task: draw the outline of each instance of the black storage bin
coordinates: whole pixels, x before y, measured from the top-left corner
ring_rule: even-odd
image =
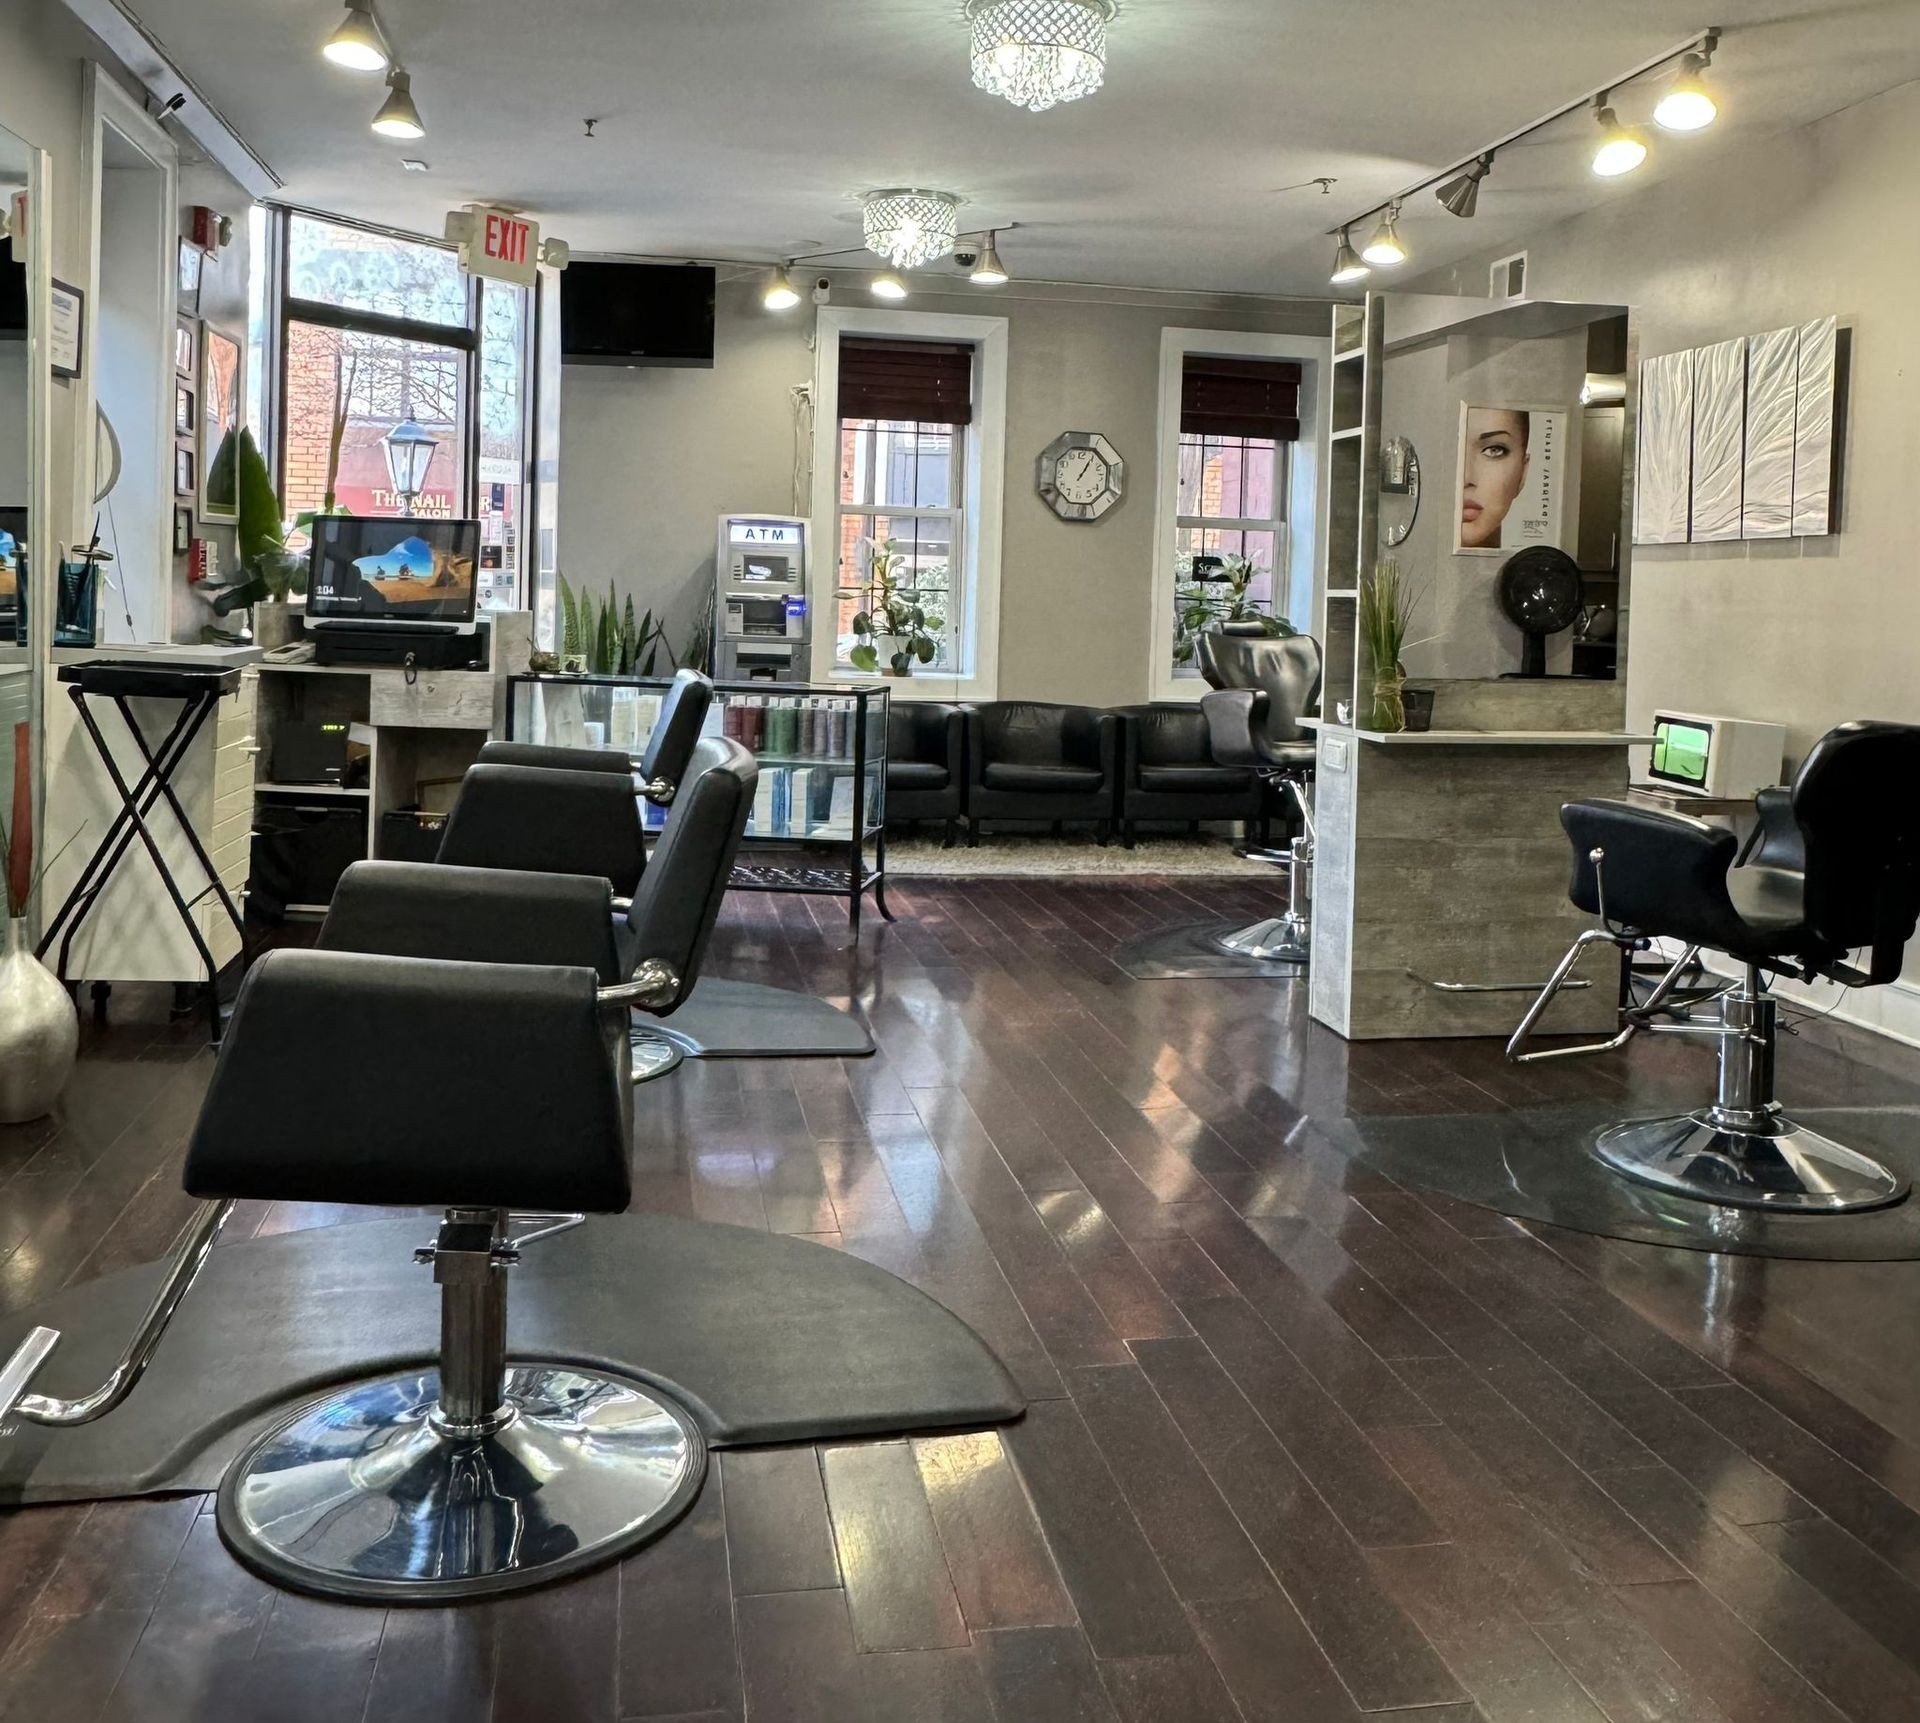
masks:
[[[377,853],[382,860],[431,863],[437,859],[448,816],[444,813],[429,812],[417,807],[388,810],[381,816]]]
[[[330,801],[259,801],[256,807],[251,855],[249,908],[270,923],[283,920],[290,905],[327,905],[342,874],[349,865],[367,856],[365,804],[346,798]]]

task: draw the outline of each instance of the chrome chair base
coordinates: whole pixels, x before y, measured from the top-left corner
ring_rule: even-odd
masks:
[[[237,1558],[273,1583],[315,1595],[388,1604],[439,1603],[544,1585],[612,1561],[663,1532],[692,1504],[705,1472],[705,1446],[689,1414],[658,1392],[604,1372],[515,1363],[507,1367],[504,1421],[486,1434],[460,1434],[439,1428],[440,1380],[435,1370],[383,1379],[307,1405],[269,1430],[229,1468],[216,1501],[218,1530]]]
[[[1234,932],[1215,936],[1212,941],[1216,948],[1230,955],[1280,962],[1306,964],[1310,957],[1310,932],[1305,918],[1288,914],[1269,918]]]
[[[630,1031],[629,1040],[631,1051],[631,1082],[640,1084],[665,1075],[677,1067],[686,1056],[684,1049],[661,1034],[654,1025],[635,1022]]]
[[[1594,1151],[1603,1162],[1636,1182],[1675,1195],[1721,1205],[1785,1212],[1842,1212],[1888,1206],[1908,1195],[1908,1182],[1866,1156],[1771,1110],[1730,1112],[1715,1106],[1687,1115],[1630,1121],[1610,1127],[1597,1138]]]

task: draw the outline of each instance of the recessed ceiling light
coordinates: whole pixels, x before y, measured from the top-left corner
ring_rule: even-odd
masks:
[[[417,139],[425,135],[426,128],[410,92],[410,76],[396,65],[389,72],[387,80],[389,95],[371,123],[371,128],[379,135],[408,140]]]
[[[355,0],[347,0],[347,15],[322,48],[323,56],[335,64],[358,71],[381,71],[389,65],[390,55],[378,25],[370,10]]]
[[[876,298],[896,301],[908,298],[908,289],[903,279],[893,272],[885,272],[875,277],[870,284],[870,292]]]
[[[417,158],[402,158],[401,165],[405,171],[413,173],[425,173],[429,171],[430,165],[427,161]]]

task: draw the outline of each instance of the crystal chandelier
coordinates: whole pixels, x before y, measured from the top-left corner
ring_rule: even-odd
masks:
[[[1115,11],[1111,0],[968,0],[967,15],[972,28],[972,76],[975,85],[1035,112],[1094,93],[1100,88],[1104,73],[1107,27]]]
[[[862,198],[863,235],[866,248],[903,271],[913,269],[951,253],[956,244],[958,197],[950,193],[912,189],[875,190]]]

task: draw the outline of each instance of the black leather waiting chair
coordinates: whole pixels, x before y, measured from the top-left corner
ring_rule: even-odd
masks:
[[[1167,702],[1118,708],[1120,751],[1117,816],[1123,847],[1132,848],[1137,824],[1144,821],[1186,822],[1195,827],[1202,821],[1246,821],[1250,838],[1264,842],[1264,790],[1260,777],[1250,765],[1222,763],[1214,755],[1208,718],[1197,705]]]
[[[885,805],[886,821],[891,826],[935,819],[943,824],[944,847],[951,847],[967,786],[966,742],[967,734],[966,707],[955,703],[897,699],[889,702]]]
[[[974,843],[985,820],[1050,823],[1057,828],[1067,821],[1092,822],[1103,844],[1111,822],[1118,765],[1118,720],[1110,713],[1083,706],[1004,700],[969,708],[967,723],[968,792],[966,801],[969,844]]]
[[[636,770],[624,751],[496,741],[486,743],[462,781],[435,859],[445,864],[549,872],[584,872],[611,879],[618,897],[631,897],[647,864],[644,830],[635,793],[659,805],[670,805],[697,746],[714,693],[709,678],[684,668],[673,678]]]
[[[1612,1051],[1642,1032],[1709,1034],[1718,1042],[1718,1090],[1713,1103],[1682,1116],[1623,1122],[1600,1134],[1596,1153],[1628,1178],[1666,1192],[1719,1204],[1787,1211],[1842,1211],[1885,1205],[1906,1195],[1908,1182],[1873,1159],[1787,1118],[1774,1097],[1775,1003],[1766,990],[1770,973],[1853,986],[1885,985],[1897,979],[1920,906],[1920,727],[1857,721],[1832,729],[1814,745],[1786,793],[1763,792],[1761,837],[1741,862],[1734,833],[1691,817],[1625,801],[1595,800],[1566,804],[1561,819],[1574,851],[1570,899],[1601,922],[1578,938],[1509,1042],[1508,1057],[1524,1062]],[[1622,1005],[1620,1032],[1605,1042],[1522,1051],[1541,1016],[1587,946],[1610,941],[1628,955],[1657,939],[1678,942],[1682,952],[1645,999]],[[1681,974],[1703,950],[1722,952],[1740,967],[1740,977],[1721,992],[1718,1024],[1661,1020]],[[1864,971],[1852,959],[1861,948],[1869,954]]]
[[[1300,722],[1317,711],[1323,665],[1319,645],[1311,636],[1255,637],[1208,630],[1196,639],[1196,659],[1212,690],[1200,702],[1210,731],[1213,755],[1222,764],[1252,768],[1294,803],[1299,825],[1285,856],[1249,851],[1288,867],[1289,903],[1286,913],[1222,936],[1215,943],[1229,953],[1285,963],[1307,963],[1311,946],[1310,904],[1314,830],[1308,787],[1312,781],[1316,754],[1314,734]]]

